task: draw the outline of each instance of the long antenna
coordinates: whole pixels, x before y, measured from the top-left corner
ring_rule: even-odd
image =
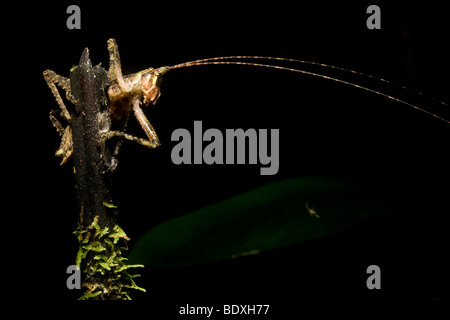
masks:
[[[236,59],[263,59],[283,61],[304,63],[318,65],[323,67],[332,68],[365,76],[396,85],[414,92],[415,91],[401,85],[396,84],[390,81],[374,76],[347,69],[324,64],[301,60],[285,58],[273,57],[249,56],[230,56],[226,57],[219,57],[202,59],[186,62],[168,67],[169,70],[195,66],[210,65],[239,65],[259,67],[269,68],[288,71],[295,72],[322,78],[358,88],[384,97],[408,106],[425,113],[440,120],[450,124],[450,121],[413,104],[390,95],[358,84],[322,74],[304,70],[275,65],[250,62],[236,61],[221,61],[219,60]],[[447,106],[445,102],[440,103]],[[417,92],[416,93],[423,95],[423,93]]]
[[[289,62],[319,66],[324,68],[333,69],[365,77],[389,84],[400,88],[418,95],[427,97],[436,102],[445,106],[449,106],[446,102],[442,101],[417,90],[409,88],[404,85],[376,76],[358,71],[328,64],[298,59],[278,57],[263,56],[245,55],[238,56],[225,56],[201,59],[190,61],[173,66],[173,68],[179,68],[186,67],[192,65],[196,65],[199,63],[215,61],[226,60],[239,59],[272,60],[278,61]]]

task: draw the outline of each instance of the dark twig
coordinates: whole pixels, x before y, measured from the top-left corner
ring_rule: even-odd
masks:
[[[86,227],[92,224],[94,217],[98,216],[98,225],[111,228],[117,224],[116,212],[106,206],[113,203],[110,192],[112,173],[111,167],[113,161],[110,150],[106,144],[101,131],[102,127],[107,126],[109,115],[107,92],[108,80],[106,71],[99,66],[92,67],[87,47],[81,57],[79,66],[73,68],[70,77],[71,88],[72,94],[76,101],[76,106],[71,114],[72,120],[71,124],[73,140],[75,176],[79,202],[82,212],[81,223]]]

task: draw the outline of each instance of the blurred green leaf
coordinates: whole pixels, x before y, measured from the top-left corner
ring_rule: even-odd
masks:
[[[165,222],[151,229],[141,237],[132,249],[129,256],[130,263],[140,263],[154,267],[177,267],[219,261],[257,253],[261,251],[306,241],[341,231],[373,218],[382,218],[392,215],[395,209],[389,198],[379,190],[359,183],[319,177],[301,177],[268,184],[201,209]],[[319,217],[311,213],[307,208],[314,210]]]

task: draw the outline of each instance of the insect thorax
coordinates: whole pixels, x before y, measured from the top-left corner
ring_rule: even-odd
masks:
[[[160,75],[158,68],[157,70],[150,68],[137,73],[129,75],[123,78],[125,88],[122,88],[118,82],[114,83],[109,87],[108,92],[110,103],[110,113],[113,121],[117,121],[123,118],[123,116],[129,114],[133,103],[137,100],[145,105],[149,105],[152,101],[154,105],[160,95],[159,82],[160,84]]]

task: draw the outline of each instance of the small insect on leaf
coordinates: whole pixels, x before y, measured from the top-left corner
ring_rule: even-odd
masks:
[[[308,204],[308,202],[306,202],[305,205],[306,209],[307,209],[311,216],[313,216],[317,218],[321,218],[320,217],[315,210],[315,208],[310,208]]]

